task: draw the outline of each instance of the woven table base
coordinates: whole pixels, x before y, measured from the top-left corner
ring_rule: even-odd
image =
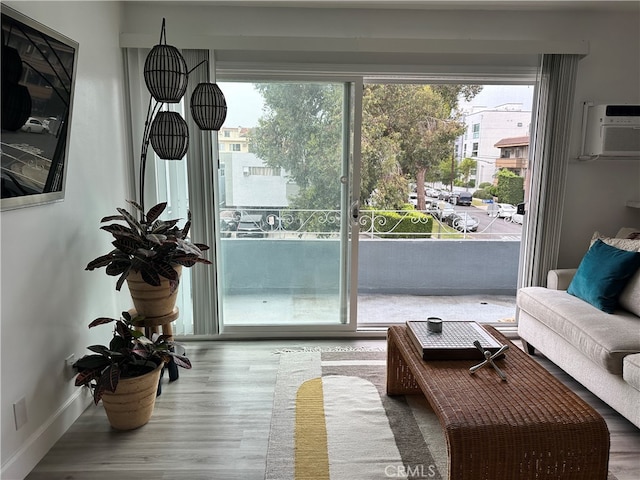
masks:
[[[470,376],[469,368],[483,359],[464,361],[424,361],[408,336],[404,326],[393,326],[388,332],[387,394],[392,395],[423,393],[437,415],[444,430],[448,448],[449,478],[456,480],[535,479],[606,480],[609,454],[609,434],[605,421],[595,410],[492,327],[484,327],[501,343],[510,345],[506,358],[497,362],[508,378],[503,382],[492,369],[482,369]]]

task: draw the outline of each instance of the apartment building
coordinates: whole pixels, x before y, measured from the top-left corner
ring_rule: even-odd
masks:
[[[472,111],[464,115],[464,121],[466,128],[464,135],[458,139],[455,146],[456,158],[460,160],[467,157],[476,160],[477,164],[476,175],[476,185],[485,182],[493,183],[495,173],[499,168],[496,163],[501,155],[500,148],[496,145],[501,139],[505,138],[528,135],[531,121],[531,111],[518,103],[507,103],[492,107],[474,107]]]

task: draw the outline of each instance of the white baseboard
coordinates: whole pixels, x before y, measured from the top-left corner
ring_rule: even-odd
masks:
[[[30,436],[24,444],[2,467],[0,474],[1,480],[23,480],[91,403],[91,397],[86,389],[82,388],[77,390],[48,420]]]

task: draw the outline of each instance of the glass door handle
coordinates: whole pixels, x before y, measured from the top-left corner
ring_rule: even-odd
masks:
[[[351,212],[352,220],[357,223],[359,216],[359,210],[360,204],[359,200],[355,200],[351,205]]]

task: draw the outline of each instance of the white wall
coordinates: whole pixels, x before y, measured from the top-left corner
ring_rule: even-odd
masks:
[[[88,351],[85,346],[109,340],[110,329],[89,332],[88,323],[98,316],[116,316],[129,306],[128,294],[116,294],[114,280],[101,272],[88,272],[83,269],[89,261],[110,249],[108,233],[98,230],[101,217],[114,213],[117,206],[122,206],[126,197],[125,140],[122,76],[122,58],[118,43],[121,5],[114,2],[2,2],[80,43],[76,88],[72,117],[66,196],[63,202],[1,212],[1,362],[2,394],[0,398],[2,480],[23,479],[87,405],[87,397],[64,370],[64,358],[73,353],[77,359]],[[26,399],[28,422],[16,432],[12,404],[22,397]]]
[[[225,152],[220,154],[220,158],[225,164],[225,172],[226,192],[224,205],[228,206],[245,207],[287,207],[289,203],[287,197],[287,189],[288,183],[286,174],[269,176],[265,175],[245,175],[245,168],[256,167],[265,167],[264,162],[252,153]]]
[[[562,232],[558,267],[564,268],[576,267],[589,246],[589,241],[595,229],[612,237],[620,227],[640,227],[640,209],[624,206],[628,200],[640,200],[640,158],[626,159],[601,159],[592,163],[581,163],[571,160],[569,164],[562,225]],[[576,89],[571,150],[576,156],[580,151],[580,130],[583,102],[588,101],[596,103],[629,103],[640,104],[640,15],[622,15],[599,15],[584,26],[590,38],[591,54],[580,61]]]

